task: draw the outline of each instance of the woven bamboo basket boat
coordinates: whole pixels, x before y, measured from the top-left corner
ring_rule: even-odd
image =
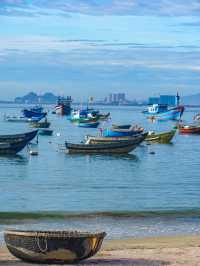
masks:
[[[22,260],[27,262],[51,264],[64,264],[75,263],[88,258],[96,254],[100,250],[103,240],[106,235],[105,232],[98,233],[94,233],[71,231],[31,231],[7,230],[4,234],[5,241],[8,249],[14,256]]]

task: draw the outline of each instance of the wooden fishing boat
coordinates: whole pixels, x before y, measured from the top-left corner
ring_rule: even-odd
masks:
[[[200,134],[200,125],[179,125],[179,133],[182,134]]]
[[[131,139],[123,142],[119,141],[107,143],[97,144],[74,144],[66,142],[65,144],[67,149],[69,153],[74,153],[93,154],[121,154],[128,153],[132,151],[144,140],[146,136],[142,136],[144,137],[141,137],[140,141],[136,141]]]
[[[26,262],[56,264],[65,264],[77,263],[83,260],[95,255],[100,249],[104,238],[106,234],[105,232],[98,233],[94,233],[71,231],[22,231],[9,230],[4,232],[4,237],[8,250],[16,257]]]
[[[85,143],[88,144],[102,144],[115,143],[119,143],[119,142],[123,143],[131,141],[135,142],[136,144],[140,143],[139,144],[146,138],[148,133],[143,133],[141,134],[129,137],[103,137],[99,136],[99,137],[89,135],[85,137],[86,141]]]
[[[176,132],[176,130],[170,130],[172,131],[164,132],[160,133],[150,132],[149,133],[145,139],[145,141],[149,142],[153,142],[165,144],[170,143],[174,136]]]
[[[35,138],[38,132],[37,130],[34,131],[22,134],[10,135],[0,135],[0,154],[3,155],[12,154],[16,154],[22,150],[27,144]]]
[[[52,136],[53,132],[53,130],[48,128],[41,128],[43,129],[39,129],[38,133],[39,135],[48,136]]]
[[[46,120],[45,121],[39,122],[31,122],[31,127],[38,128],[49,128],[51,124],[51,123]]]

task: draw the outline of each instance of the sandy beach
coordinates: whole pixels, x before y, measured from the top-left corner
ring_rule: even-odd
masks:
[[[163,237],[151,238],[139,239],[117,240],[109,240],[105,241],[103,246],[100,252],[94,257],[86,261],[84,261],[79,265],[125,265],[148,266],[159,266],[163,265],[178,266],[196,266],[200,265],[200,236],[180,236],[178,237]],[[12,265],[25,266],[31,264],[24,263],[18,260],[11,255],[8,251],[4,245],[0,249],[0,265]]]

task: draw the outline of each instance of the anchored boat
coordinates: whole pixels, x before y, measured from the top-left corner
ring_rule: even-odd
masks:
[[[57,104],[55,107],[55,113],[59,115],[70,115],[72,109],[71,106],[72,100],[71,96],[67,96],[67,98],[63,97],[58,97]]]
[[[126,141],[121,141],[111,142],[99,144],[74,144],[66,142],[65,144],[67,149],[69,153],[74,153],[93,154],[121,154],[128,153],[132,151],[145,139],[146,135],[144,135],[139,141],[135,141],[135,139],[130,139]]]
[[[79,122],[78,125],[79,127],[88,128],[97,128],[99,126],[100,122],[96,121],[89,121],[87,122]]]
[[[200,125],[179,125],[179,133],[182,134],[200,134]]]
[[[168,105],[154,104],[153,105],[148,107],[148,110],[143,112],[145,114],[147,118],[151,119],[166,120],[179,120],[183,114],[184,110],[184,106],[179,106],[172,108],[168,108]]]
[[[10,135],[0,135],[0,154],[3,155],[12,154],[16,154],[21,151],[24,147],[36,137],[38,132],[37,130],[34,131],[22,134]]]
[[[24,116],[24,117],[29,118],[33,118],[37,119],[38,117],[38,121],[40,118],[40,120],[46,116],[48,114],[45,112],[43,112],[43,108],[41,107],[33,107],[35,108],[26,109],[22,110],[22,112]]]
[[[141,134],[129,137],[100,137],[90,136],[86,136],[86,144],[100,144],[117,143],[123,143],[131,141],[135,142],[137,145],[138,143],[140,144],[146,137],[148,133],[143,133]]]
[[[47,119],[44,120],[46,121],[44,121],[38,122],[40,121],[36,122],[31,122],[31,127],[38,128],[49,128],[51,124],[51,123],[47,121]]]
[[[169,104],[163,104],[159,103],[153,104],[148,106],[147,110],[143,111],[143,112],[147,118],[151,119],[164,120],[180,120],[183,114],[184,110],[184,106],[180,105],[180,97],[177,92],[176,101],[176,106],[171,108],[167,105]]]
[[[150,131],[145,139],[145,141],[150,142],[160,143],[165,144],[170,143],[174,136],[175,136],[176,130],[171,130],[171,131],[159,133],[151,132]]]
[[[103,130],[103,136],[106,137],[124,137],[131,136],[139,134],[140,134],[145,130],[141,127],[135,126],[131,126],[131,127],[127,129],[121,128],[111,127],[113,128]]]
[[[53,130],[48,128],[42,128],[40,129],[39,129],[38,133],[39,135],[48,136],[52,136],[53,134]]]

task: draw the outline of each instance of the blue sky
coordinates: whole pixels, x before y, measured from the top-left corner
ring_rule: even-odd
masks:
[[[0,99],[11,99],[18,95],[22,95],[30,91],[41,93],[51,91],[57,94],[71,95],[77,99],[84,99],[91,95],[99,99],[112,92],[125,92],[131,98],[143,99],[151,95],[157,95],[161,93],[176,93],[177,88],[182,95],[198,93],[200,86],[200,16],[200,0],[161,0],[157,1],[139,0],[34,0],[0,0]]]

